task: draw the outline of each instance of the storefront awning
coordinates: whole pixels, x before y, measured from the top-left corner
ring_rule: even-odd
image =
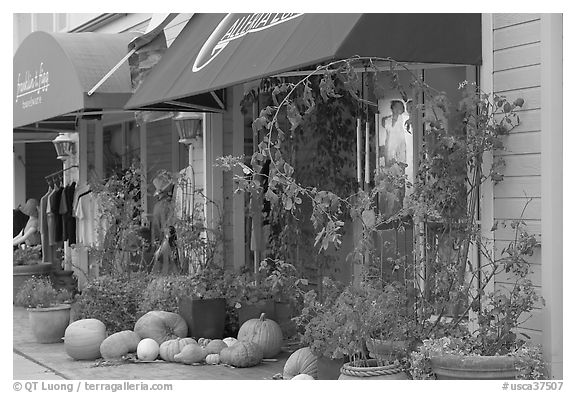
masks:
[[[243,82],[309,66],[333,59],[340,59],[356,56],[387,57],[403,62],[477,65],[481,63],[481,14],[226,14],[195,14],[143,84],[125,106],[129,109],[166,109],[189,105],[209,105],[207,93]]]
[[[18,48],[13,60],[13,126],[15,134],[19,132],[48,132],[74,130],[76,114],[80,112],[87,113],[111,109],[122,109],[132,93],[129,65],[125,63],[90,95],[89,91],[128,53],[128,43],[138,35],[137,33],[108,34],[100,33],[57,33],[35,32],[27,37]]]

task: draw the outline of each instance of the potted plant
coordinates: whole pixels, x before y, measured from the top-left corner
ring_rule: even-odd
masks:
[[[17,306],[27,307],[32,331],[37,342],[42,343],[52,343],[61,342],[66,328],[70,321],[70,303],[72,296],[68,291],[54,289],[49,279],[45,277],[33,277],[25,282],[17,293],[15,301]]]
[[[36,245],[36,246],[17,247],[13,253],[13,299],[15,299],[18,291],[21,287],[23,283],[34,276],[47,276],[52,268],[51,263],[43,263],[41,259],[41,245]]]
[[[245,322],[251,319],[259,318],[262,313],[266,314],[267,318],[276,321],[276,312],[273,294],[269,284],[264,278],[262,274],[255,274],[246,269],[242,269],[230,286],[229,298],[233,304],[233,308],[237,318],[239,327]]]

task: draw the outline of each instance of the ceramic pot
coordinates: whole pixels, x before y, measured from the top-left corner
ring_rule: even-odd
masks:
[[[71,306],[67,304],[64,304],[46,308],[29,308],[28,311],[29,319],[34,337],[38,343],[57,343],[62,342],[67,327],[70,321],[70,312]]]
[[[224,298],[208,299],[194,299],[187,297],[183,297],[179,302],[179,313],[187,323],[188,327],[188,336],[198,338],[208,338],[212,339],[217,338],[223,338],[226,316],[226,301]]]
[[[238,317],[238,322],[239,326],[243,326],[241,325],[248,320],[253,319],[258,319],[262,313],[265,313],[267,318],[273,320],[277,323],[276,316],[275,304],[273,300],[263,300],[256,303],[251,304],[241,303],[239,308],[237,309]]]
[[[318,371],[317,378],[319,380],[337,380],[340,375],[340,370],[347,361],[346,359],[332,359],[318,356],[317,363],[317,367]]]
[[[450,355],[439,356],[431,357],[431,366],[438,379],[445,380],[509,380],[517,378],[518,373],[516,366],[516,360],[510,356],[472,356]]]
[[[389,365],[379,365],[378,361],[374,359],[370,359],[366,361],[358,361],[346,363],[341,367],[339,380],[356,380],[360,379],[365,380],[405,380],[409,379],[400,366],[395,364]]]

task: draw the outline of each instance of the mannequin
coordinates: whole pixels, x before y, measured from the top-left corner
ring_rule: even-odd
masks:
[[[23,243],[29,246],[39,245],[41,241],[40,238],[38,214],[38,201],[32,198],[27,201],[25,205],[19,208],[22,213],[26,214],[29,218],[24,228],[17,236],[13,238],[13,246],[18,246]]]

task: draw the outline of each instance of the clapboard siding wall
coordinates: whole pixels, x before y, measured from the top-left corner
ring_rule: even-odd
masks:
[[[511,101],[521,96],[526,102],[519,113],[521,125],[505,138],[505,150],[496,154],[506,160],[505,180],[494,186],[494,220],[501,222],[508,222],[519,217],[524,209],[523,219],[527,222],[527,231],[539,235],[541,232],[541,113],[541,23],[539,14],[493,14],[493,88],[495,93],[505,96]],[[523,325],[523,330],[536,342],[541,342],[542,326],[540,306]],[[495,255],[500,256],[501,252],[515,236],[515,231],[509,226],[499,228],[495,233]],[[541,252],[536,252],[529,260],[534,272],[531,277],[539,292],[541,288]],[[510,287],[510,275],[502,274],[496,277],[496,287]]]

